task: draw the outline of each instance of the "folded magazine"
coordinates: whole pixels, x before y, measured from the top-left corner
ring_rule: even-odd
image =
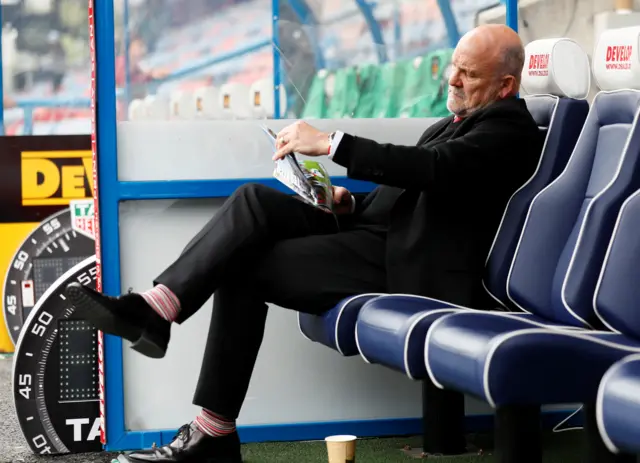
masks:
[[[330,178],[325,168],[320,162],[308,160],[299,161],[293,152],[284,158],[276,161],[273,176],[301,197],[306,202],[312,205],[332,212],[333,198],[333,191]],[[262,126],[263,130],[269,137],[272,142],[273,149],[275,154],[277,136],[270,128]]]

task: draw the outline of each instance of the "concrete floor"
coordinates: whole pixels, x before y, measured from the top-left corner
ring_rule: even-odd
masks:
[[[28,447],[20,429],[14,410],[11,386],[12,356],[0,355],[0,463],[25,463],[51,461],[34,455]],[[64,456],[55,459],[55,463],[109,463],[118,455],[103,453],[96,454],[88,454]]]

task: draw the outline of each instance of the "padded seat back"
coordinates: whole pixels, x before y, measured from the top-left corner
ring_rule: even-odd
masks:
[[[193,119],[196,114],[196,110],[195,97],[192,91],[185,90],[177,90],[172,93],[170,99],[170,116],[174,119]]]
[[[404,64],[406,70],[404,86],[399,103],[400,107],[398,117],[404,118],[412,116],[413,109],[419,100],[428,96],[428,94],[433,92],[432,84],[431,71],[427,56],[418,56]]]
[[[594,306],[596,313],[602,322],[610,329],[640,339],[640,285],[638,279],[638,265],[640,261],[640,189],[626,200],[621,209],[604,262],[594,296]],[[640,174],[640,165],[632,173],[636,176]]]
[[[252,109],[254,119],[272,119],[275,114],[275,91],[273,77],[268,77],[256,81],[251,86],[249,92],[249,104]],[[280,86],[279,96],[280,114],[285,114],[287,109],[287,100],[286,93],[284,86]]]
[[[507,293],[507,279],[515,251],[529,207],[534,197],[563,171],[572,153],[589,110],[588,102],[584,98],[588,93],[590,82],[590,69],[587,55],[575,42],[569,41],[559,48],[557,44],[567,39],[534,41],[525,48],[527,64],[522,72],[522,87],[528,91],[531,87],[542,94],[526,96],[524,99],[529,110],[545,137],[545,142],[537,169],[530,179],[513,195],[508,203],[486,263],[484,282],[486,290],[502,305],[512,310],[517,308],[509,299]],[[534,62],[535,57],[544,54],[549,54],[551,66],[555,66],[556,60],[563,60],[568,52],[581,56],[580,67],[573,69],[564,69],[541,82]]]
[[[424,57],[415,58],[412,66],[407,68],[407,78],[403,96],[400,102],[401,107],[399,117],[446,117],[450,114],[447,108],[448,86],[448,79],[444,71],[451,63],[453,49],[442,49],[430,53]]]
[[[381,73],[380,67],[376,64],[363,64],[356,69],[359,89],[359,95],[358,104],[355,110],[354,118],[373,118],[378,96],[378,91],[380,83]]]
[[[333,82],[327,82],[330,88],[328,92],[330,96],[327,111],[326,117],[332,119],[353,118],[359,99],[359,90],[356,69],[352,67],[347,67],[337,70],[333,78]]]
[[[603,31],[594,53],[594,75],[602,91],[596,96],[575,149],[564,172],[537,196],[532,203],[515,255],[508,281],[509,297],[518,305],[549,320],[571,325],[591,327],[599,326],[593,307],[593,297],[600,270],[619,209],[625,199],[640,186],[634,172],[640,155],[640,146],[636,141],[638,136],[637,115],[640,105],[640,92],[631,89],[640,88],[640,80],[637,72],[627,72],[625,60],[638,54],[639,27]]]
[[[250,90],[248,86],[242,83],[236,82],[225,83],[220,89],[219,96],[219,106],[221,109],[221,115],[223,119],[250,119],[252,116],[252,108],[250,104]]]
[[[406,64],[402,62],[388,62],[382,65],[380,78],[376,87],[377,101],[373,113],[375,118],[396,118],[398,113],[400,101],[406,78]]]
[[[128,118],[130,121],[139,120],[143,120],[146,115],[146,107],[144,101],[140,99],[135,99],[131,101],[128,107]]]
[[[170,101],[167,95],[161,94],[156,95],[147,95],[144,100],[145,113],[143,117],[147,120],[153,120],[157,121],[170,119]]]
[[[305,105],[301,117],[304,119],[320,119],[326,117],[327,105],[328,100],[325,89],[326,81],[329,74],[328,71],[323,69],[317,72],[307,94]]]
[[[197,117],[208,119],[216,119],[220,118],[222,114],[222,110],[219,103],[220,98],[219,91],[216,87],[207,85],[196,89],[194,93],[195,115]]]

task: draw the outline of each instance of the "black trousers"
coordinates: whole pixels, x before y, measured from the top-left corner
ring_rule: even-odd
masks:
[[[320,314],[332,308],[343,298],[364,292],[386,292],[385,251],[385,236],[383,232],[356,226],[339,227],[334,217],[278,190],[256,184],[247,184],[236,191],[224,204],[212,219],[185,248],[181,256],[155,280],[155,284],[164,284],[178,296],[182,308],[177,323],[182,323],[202,307],[213,293],[214,305],[200,377],[194,398],[195,404],[231,419],[237,418],[245,398],[264,332],[267,314],[267,303],[306,313]]]

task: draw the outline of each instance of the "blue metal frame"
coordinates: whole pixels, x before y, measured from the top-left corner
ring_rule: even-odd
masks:
[[[438,5],[440,9],[446,29],[447,29],[450,46],[453,48],[456,46],[460,38],[460,33],[458,28],[456,19],[451,7],[450,0],[437,0]]]
[[[506,22],[507,26],[511,27],[514,31],[518,32],[518,0],[505,0],[506,6]]]
[[[118,180],[117,153],[116,99],[114,51],[114,19],[113,0],[95,0],[94,7],[96,58],[96,97],[98,101],[96,112],[97,150],[97,184],[101,238],[101,248],[110,250],[101,255],[103,293],[116,296],[121,290],[119,224],[119,202],[126,200],[139,200],[226,197],[247,180],[177,181],[125,182]],[[150,447],[152,443],[162,445],[172,440],[175,430],[159,430],[139,432],[128,431],[125,427],[123,377],[123,345],[121,339],[106,334],[105,339],[106,449],[113,451]],[[252,426],[241,427],[240,432],[243,442],[320,439],[329,434],[348,433],[360,436],[373,436],[419,434],[423,427],[419,418],[377,420],[317,423],[295,423],[282,425]],[[492,428],[492,415],[476,415],[467,417],[467,430],[482,432]],[[369,183],[340,178],[340,182],[353,192],[368,192],[372,187]],[[567,411],[555,411],[544,415],[545,428],[552,426],[568,415]],[[507,0],[507,19],[510,26],[517,25],[517,0]],[[250,179],[284,190],[283,186],[274,179]],[[275,74],[277,78],[279,67],[279,60],[274,51]],[[273,21],[277,21],[278,11],[276,7]],[[275,100],[278,108],[279,98]]]
[[[282,118],[282,111],[279,94],[283,79],[282,63],[279,51],[280,47],[278,24],[280,17],[280,0],[272,0],[273,19],[271,40],[262,40],[232,52],[207,59],[200,63],[184,68],[165,78],[152,83],[152,87],[156,87],[165,82],[183,77],[206,68],[259,50],[268,46],[273,47],[274,75],[275,119]],[[318,21],[306,0],[285,0],[288,1],[301,24],[308,27],[316,61],[316,69],[323,69],[326,64],[317,36]],[[25,109],[23,135],[31,135],[33,128],[33,110],[40,107],[89,107],[89,100],[71,100],[67,102],[59,100],[20,100],[17,107]],[[378,45],[377,50],[381,62],[388,60],[387,49],[378,23],[373,14],[375,3],[364,0],[354,0],[369,26],[374,42]],[[130,46],[129,13],[129,0],[124,1],[124,38],[125,86],[116,94],[123,97],[125,102],[130,102],[130,75],[128,50]],[[451,9],[449,0],[437,0],[448,31],[450,46],[455,46],[459,38],[457,23]],[[396,59],[401,55],[401,27],[399,19],[399,10],[394,12],[394,42]],[[4,135],[4,110],[0,107],[0,135]],[[2,94],[2,74],[0,74],[0,98]],[[507,22],[509,25],[510,11],[508,6]],[[2,56],[0,51],[0,64],[2,61]],[[2,19],[0,10],[0,24]],[[515,22],[517,31],[517,18]]]
[[[117,155],[116,100],[113,0],[94,1],[94,11],[96,54],[96,97],[98,101],[96,113],[97,147],[97,184],[101,238],[101,248],[110,250],[101,255],[103,293],[116,296],[121,290],[119,223],[119,202],[128,200],[227,197],[246,180],[122,182],[118,180]],[[139,432],[130,432],[125,427],[123,379],[122,339],[105,334],[105,361],[106,449],[111,450],[135,449],[148,446],[153,442],[159,443],[169,440],[175,431]],[[269,426],[254,426],[241,430],[244,441],[318,437],[331,427],[330,422],[311,425]],[[375,429],[375,435],[401,431],[416,432],[419,428],[419,420],[388,420],[383,423],[375,422],[353,423],[361,436],[368,429]],[[341,183],[354,192],[368,192],[372,187],[369,183],[340,178]],[[283,185],[271,178],[267,179],[250,179],[284,190]]]
[[[376,47],[379,62],[383,63],[388,61],[387,49],[385,43],[378,21],[375,19],[372,6],[365,0],[355,0],[356,3],[368,26],[372,36],[373,41]]]
[[[274,77],[273,81],[274,87],[274,119],[281,119],[282,110],[280,102],[280,90],[282,83],[282,71],[280,51],[279,28],[278,24],[280,19],[280,0],[272,0],[272,23],[273,71]]]

